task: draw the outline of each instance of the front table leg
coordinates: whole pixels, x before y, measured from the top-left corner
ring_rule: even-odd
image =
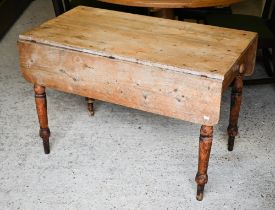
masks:
[[[230,114],[229,125],[227,130],[228,134],[228,150],[231,151],[233,150],[235,137],[238,133],[238,120],[240,109],[242,99],[242,95],[243,83],[242,75],[241,73],[237,75],[234,82],[234,86],[232,87],[231,98]]]
[[[45,154],[49,154],[50,152],[49,139],[50,135],[50,131],[48,127],[47,108],[47,102],[46,98],[45,87],[44,87],[40,85],[34,85],[35,99],[36,106],[37,112],[38,117],[40,126],[40,130],[39,134],[43,141],[44,150]]]
[[[199,145],[199,149],[198,168],[198,172],[197,172],[195,180],[197,184],[197,197],[196,195],[197,200],[201,201],[203,199],[203,195],[204,187],[208,180],[207,169],[211,150],[213,135],[213,126],[209,126],[203,125],[202,124],[200,132]]]

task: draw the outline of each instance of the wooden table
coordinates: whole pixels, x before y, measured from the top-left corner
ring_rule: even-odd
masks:
[[[200,132],[198,172],[196,176],[196,181],[198,185],[197,199],[202,200],[204,186],[207,182],[207,170],[213,135],[213,127],[219,120],[222,94],[235,78],[235,83],[232,91],[230,120],[228,128],[229,140],[229,150],[233,149],[234,139],[238,131],[237,124],[241,101],[243,75],[249,75],[253,73],[257,44],[257,37],[255,33],[222,28],[192,23],[182,22],[85,7],[78,7],[21,35],[18,42],[21,71],[26,80],[34,84],[36,107],[40,125],[40,135],[43,140],[45,153],[50,153],[49,142],[50,131],[48,125],[45,87],[117,104],[149,112],[176,118],[196,123],[202,124]]]
[[[240,2],[242,0],[99,0],[99,1],[116,4],[127,6],[144,7],[148,7],[157,17],[161,17],[169,19],[174,19],[174,13],[173,9],[178,8],[192,8],[211,7],[215,7],[227,5],[230,5],[234,3]]]

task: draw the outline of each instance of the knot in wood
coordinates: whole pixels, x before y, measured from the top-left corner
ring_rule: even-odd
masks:
[[[203,185],[207,183],[208,179],[208,175],[206,174],[201,174],[197,173],[195,179],[196,183],[199,185]]]

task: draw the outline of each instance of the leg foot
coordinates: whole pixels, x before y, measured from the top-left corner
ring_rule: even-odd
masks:
[[[43,138],[43,142],[44,152],[45,154],[49,154],[50,152],[49,139],[45,140]]]
[[[202,201],[203,200],[203,196],[204,186],[206,185],[198,185],[197,188],[197,193],[196,198],[198,201]]]
[[[50,135],[50,131],[48,127],[47,108],[47,102],[46,98],[45,87],[38,85],[34,85],[35,99],[36,106],[38,118],[40,126],[40,130],[39,134],[43,141],[44,150],[45,154],[49,154],[50,152],[49,139]]]
[[[200,132],[199,149],[198,169],[198,171],[195,180],[197,184],[197,195],[196,197],[198,201],[201,201],[203,198],[204,187],[208,180],[208,177],[207,172],[209,160],[211,149],[213,137],[213,126],[207,126],[203,125],[201,128]]]
[[[92,117],[94,114],[94,102],[95,100],[91,98],[86,98],[87,102],[87,107],[90,114]]]
[[[40,128],[40,137],[41,137],[43,141],[43,145],[45,154],[49,154],[50,152],[50,147],[49,142],[50,132],[49,128],[43,129],[44,128]]]
[[[233,150],[235,137],[238,133],[238,121],[240,109],[242,98],[242,93],[243,85],[242,74],[240,74],[236,76],[232,90],[231,95],[231,101],[230,112],[229,125],[227,130],[229,138],[228,139],[228,150],[231,151]]]
[[[231,135],[228,139],[228,151],[233,151],[234,145],[235,137],[231,137]]]

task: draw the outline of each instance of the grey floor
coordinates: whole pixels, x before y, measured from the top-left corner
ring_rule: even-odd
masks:
[[[0,205],[0,209],[56,209],[146,209],[150,210],[175,209],[275,209],[275,85],[245,87],[239,127],[240,132],[233,152],[228,152],[226,148],[227,141],[226,130],[228,120],[230,91],[226,92],[223,98],[220,123],[215,127],[212,151],[209,168],[209,181],[206,186],[204,201],[198,202],[195,198],[196,185],[194,179],[197,167],[197,158],[199,125],[147,113],[97,101],[95,105],[97,114],[93,117],[88,116],[85,100],[81,97],[48,89],[48,102],[49,122],[52,133],[50,155],[44,155],[41,141],[38,135],[38,125],[32,89],[32,85],[24,81],[20,74],[16,44],[18,34],[54,16],[51,1],[35,0],[0,43]],[[256,71],[261,72],[261,66],[257,65]]]

